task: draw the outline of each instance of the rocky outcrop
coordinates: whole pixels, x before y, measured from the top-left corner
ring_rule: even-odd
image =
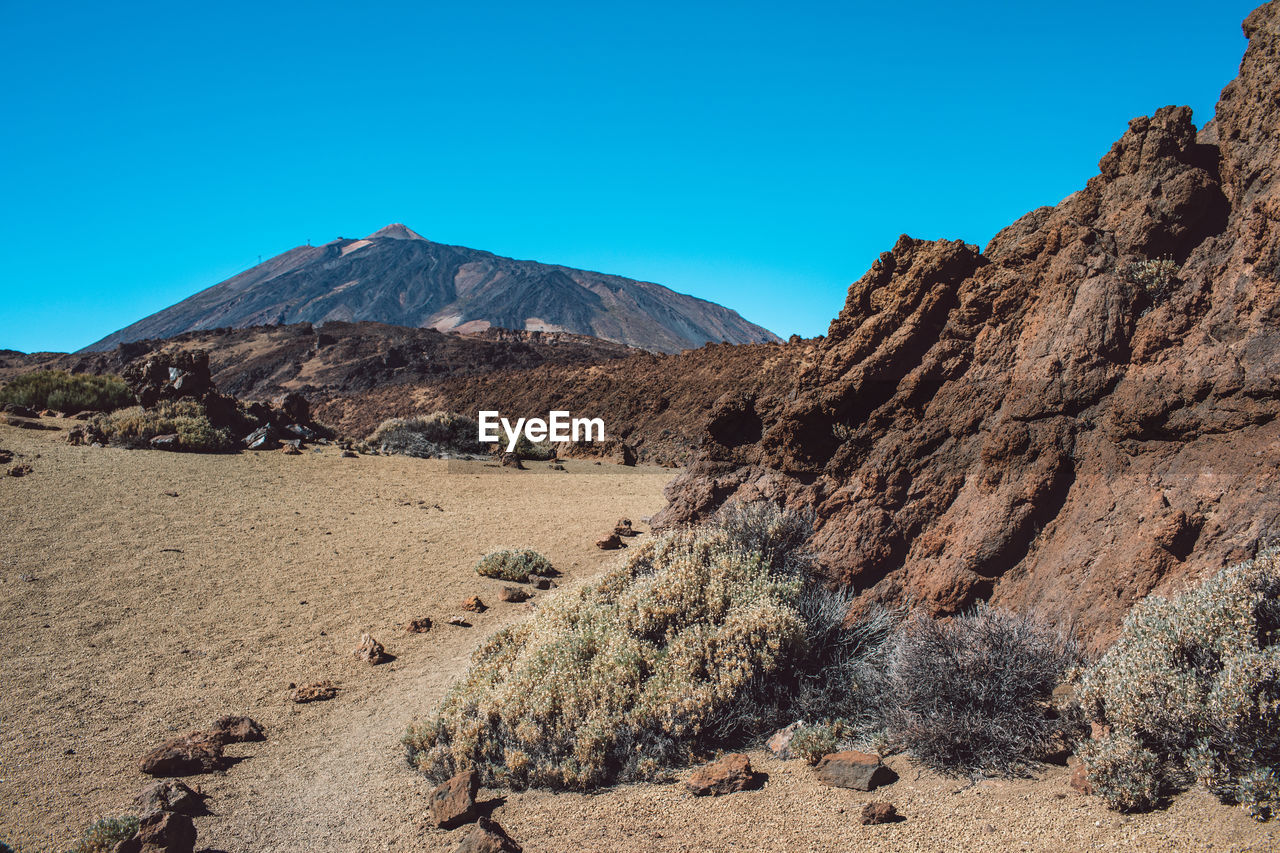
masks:
[[[654,524],[704,518],[729,499],[767,498],[815,510],[817,552],[828,579],[855,587],[861,601],[915,601],[942,615],[984,599],[1076,623],[1095,644],[1107,640],[1132,602],[1251,555],[1261,537],[1280,523],[1280,325],[1280,192],[1275,183],[1280,152],[1280,10],[1273,1],[1250,14],[1244,28],[1250,42],[1237,79],[1224,89],[1215,119],[1197,133],[1188,107],[1165,107],[1134,122],[1099,163],[1099,174],[1057,206],[1034,210],[996,235],[984,250],[958,242],[902,239],[851,287],[843,310],[785,393],[760,395],[727,392],[712,409],[703,434],[700,460],[669,490],[670,505]]]

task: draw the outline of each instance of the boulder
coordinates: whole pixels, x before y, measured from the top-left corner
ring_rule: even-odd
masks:
[[[861,814],[861,825],[875,825],[896,822],[902,820],[893,805],[886,802],[874,801],[866,804],[863,808]]]
[[[475,613],[484,613],[489,607],[477,596],[472,596],[464,601],[461,606],[462,610]]]
[[[244,446],[250,450],[273,450],[279,447],[279,433],[271,424],[256,429],[243,439]]]
[[[302,395],[291,392],[276,400],[275,405],[284,415],[292,425],[303,425],[311,422],[311,415],[308,401]]]
[[[529,581],[530,585],[539,590],[547,590],[558,585],[549,577],[537,575],[529,575]]]
[[[285,443],[281,448],[281,453],[284,455],[301,455],[301,451],[299,447],[292,443]]]
[[[881,786],[893,783],[898,778],[896,773],[881,762],[878,756],[857,751],[843,751],[824,756],[813,770],[818,781],[827,785],[865,791],[871,791]]]
[[[357,648],[353,651],[353,655],[357,660],[374,665],[378,665],[390,659],[384,648],[379,642],[368,633],[364,633]]]
[[[498,823],[489,818],[481,816],[471,831],[455,849],[455,853],[522,853],[523,848],[506,834]]]
[[[35,419],[39,414],[31,408],[14,403],[5,403],[0,409],[3,413],[23,418]]]
[[[293,702],[299,704],[330,700],[336,697],[338,693],[338,687],[328,680],[295,687],[291,690],[290,697]]]
[[[716,761],[695,769],[685,784],[687,789],[696,796],[721,795],[744,790],[755,786],[758,780],[757,774],[752,770],[748,757],[740,752],[725,755]]]
[[[349,449],[343,449],[340,455],[343,458],[358,458],[358,454],[354,451]]]
[[[516,453],[509,453],[503,452],[500,457],[500,463],[502,467],[507,467],[519,470],[524,470],[526,466],[523,466],[520,456]]]
[[[617,534],[612,533],[607,536],[599,540],[595,543],[597,548],[604,550],[616,550],[625,546]]]
[[[432,626],[432,619],[425,617],[412,619],[406,626],[406,631],[413,633],[425,633],[429,632]]]
[[[634,447],[624,442],[619,442],[613,458],[616,463],[625,466],[632,466],[636,465],[637,457]]]
[[[33,472],[33,468],[28,464],[23,463],[11,466],[7,470],[7,474],[12,477],[23,477]]]
[[[470,770],[458,774],[433,789],[427,798],[432,821],[439,828],[453,828],[476,818],[475,801],[479,785],[479,774],[474,770]]]
[[[530,592],[522,588],[510,586],[503,586],[499,593],[499,600],[504,602],[517,603],[527,601],[531,596]]]
[[[620,537],[633,537],[640,534],[632,528],[631,519],[623,518],[618,520],[613,532]]]
[[[6,449],[0,448],[0,464],[6,464],[13,460],[13,452]]]
[[[229,764],[223,753],[223,742],[209,736],[207,732],[194,732],[185,736],[172,739],[144,756],[140,763],[142,773],[158,777],[170,777],[194,775],[222,770]]]
[[[153,784],[134,799],[135,810],[139,816],[144,817],[156,812],[176,812],[190,816],[195,816],[205,814],[204,796],[183,783],[171,779]]]

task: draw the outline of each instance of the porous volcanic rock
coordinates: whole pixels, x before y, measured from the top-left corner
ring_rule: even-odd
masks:
[[[144,756],[140,764],[141,772],[152,776],[165,777],[186,776],[212,772],[226,768],[228,762],[223,753],[224,742],[210,737],[208,732],[194,732],[186,736],[172,739]]]
[[[1055,206],[1034,210],[998,233],[982,251],[958,241],[899,239],[849,291],[845,306],[783,394],[726,393],[711,409],[697,460],[668,490],[669,504],[654,526],[700,521],[731,499],[769,499],[816,513],[816,554],[826,578],[855,588],[858,602],[913,600],[937,614],[955,613],[982,599],[1076,625],[1095,648],[1110,640],[1131,603],[1152,592],[1167,592],[1253,554],[1260,540],[1280,523],[1280,160],[1280,5],[1273,1],[1253,11],[1243,26],[1250,43],[1236,79],[1223,90],[1215,118],[1197,133],[1189,108],[1169,106],[1131,122],[1084,188]]]
[[[497,822],[489,818],[481,816],[471,831],[455,849],[455,853],[522,853],[523,847],[510,838]]]
[[[353,651],[353,657],[360,661],[373,665],[378,665],[390,659],[381,643],[374,638],[368,632],[361,636],[360,644]]]
[[[716,761],[696,768],[685,783],[686,788],[696,796],[718,796],[748,789],[754,786],[758,780],[758,775],[753,770],[748,757],[740,752],[725,755]]]
[[[862,791],[871,791],[881,786],[894,783],[898,777],[896,773],[881,762],[878,756],[851,750],[829,754],[823,757],[814,768],[814,776],[821,783],[837,787],[850,788]]]
[[[139,829],[133,837],[116,845],[113,853],[193,853],[197,832],[190,815],[173,811],[153,811],[140,817]]]
[[[474,770],[468,770],[458,774],[433,789],[427,797],[432,821],[439,828],[452,828],[475,819],[475,800],[479,785],[479,774]]]
[[[152,785],[135,798],[134,804],[137,814],[144,817],[156,812],[171,811],[193,816],[205,814],[204,797],[185,784],[174,780],[165,780]]]

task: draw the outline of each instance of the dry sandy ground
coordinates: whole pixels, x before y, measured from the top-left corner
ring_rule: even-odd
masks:
[[[658,510],[670,471],[568,463],[570,472],[452,469],[446,463],[384,457],[341,458],[331,449],[292,458],[275,453],[216,457],[69,447],[58,432],[36,433],[0,426],[0,444],[35,469],[25,478],[0,478],[0,839],[30,850],[63,846],[96,816],[120,814],[147,783],[136,762],[152,745],[228,713],[247,713],[266,726],[268,742],[231,747],[243,760],[224,772],[188,780],[210,794],[211,816],[198,819],[198,849],[239,853],[450,851],[467,830],[433,830],[424,817],[427,782],[406,768],[397,740],[409,721],[430,711],[484,635],[528,611],[496,600],[499,583],[474,576],[474,560],[495,545],[527,545],[546,553],[565,574],[564,586],[591,576],[617,557],[596,551],[591,543],[621,515],[638,520]],[[1280,833],[1194,791],[1154,815],[1123,817],[1069,790],[1060,768],[1032,781],[962,783],[917,770],[901,757],[890,760],[903,778],[875,795],[821,787],[803,765],[751,754],[769,778],[762,790],[697,801],[676,784],[622,786],[595,795],[483,792],[497,818],[529,851],[1162,850],[1271,850],[1280,848]],[[334,701],[298,706],[288,701],[288,685],[330,678],[343,688]],[[371,630],[398,659],[376,668],[356,663],[349,655],[363,630]],[[892,826],[862,827],[855,820],[863,802],[890,799],[908,819]],[[444,624],[465,597],[477,593],[494,607],[466,629]],[[400,626],[422,615],[437,623],[427,635],[407,634]]]

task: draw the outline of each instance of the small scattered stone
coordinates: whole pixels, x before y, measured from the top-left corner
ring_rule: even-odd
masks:
[[[790,744],[801,723],[797,721],[775,732],[766,743],[767,748],[777,757],[782,759],[791,758]]]
[[[448,624],[463,627],[471,627],[471,624],[463,618],[459,616],[453,616],[448,619]]]
[[[139,816],[144,817],[156,812],[176,812],[190,816],[205,814],[204,796],[183,783],[175,780],[166,780],[152,785],[135,798],[135,808]]]
[[[249,717],[228,715],[218,719],[209,731],[210,736],[219,739],[224,743],[257,742],[265,741],[266,737],[260,724]]]
[[[687,789],[696,796],[721,795],[743,790],[753,786],[757,781],[757,774],[752,770],[749,759],[746,755],[739,753],[730,753],[714,762],[695,769],[685,784]]]
[[[6,464],[13,460],[13,452],[6,449],[0,448],[0,464]]]
[[[28,464],[23,463],[8,467],[7,474],[12,477],[22,477],[32,473],[34,469]]]
[[[1094,785],[1089,781],[1087,770],[1082,760],[1076,756],[1068,758],[1068,765],[1070,769],[1069,786],[1076,791],[1086,796],[1094,794]]]
[[[357,648],[353,652],[353,656],[358,660],[374,665],[381,664],[389,659],[383,646],[368,633],[364,633]]]
[[[861,811],[861,825],[875,825],[895,822],[902,820],[893,804],[877,801],[867,803]]]
[[[149,442],[152,447],[156,449],[167,450],[179,450],[179,435],[175,434],[155,435]]]
[[[301,455],[301,450],[295,444],[287,443],[282,446],[281,451],[282,455]]]
[[[502,467],[507,467],[519,470],[526,470],[518,454],[514,453],[507,453],[503,452],[500,457],[500,463]]]
[[[529,581],[530,585],[539,590],[547,590],[558,585],[548,577],[536,575],[529,575]]]
[[[526,601],[531,597],[531,593],[524,589],[518,587],[508,586],[503,586],[499,593],[499,600],[505,602],[514,603],[518,603]]]
[[[406,626],[407,631],[413,633],[425,633],[429,632],[432,626],[432,619],[425,617],[412,619]]]
[[[897,774],[882,763],[878,756],[857,751],[844,751],[825,755],[813,770],[819,782],[828,785],[865,791],[871,791],[880,786],[890,784],[898,779]]]
[[[489,607],[477,596],[472,596],[464,601],[461,606],[464,611],[476,613],[484,613]]]
[[[428,798],[432,821],[440,828],[454,828],[475,818],[475,800],[479,785],[479,774],[474,770],[470,770],[458,774],[433,789]]]
[[[294,703],[301,704],[330,700],[336,697],[338,693],[338,686],[327,680],[293,688],[290,694],[290,698]]]
[[[497,822],[489,818],[481,816],[469,834],[455,849],[455,853],[522,853],[523,849],[520,845],[510,838]]]
[[[596,547],[602,550],[616,550],[624,547],[619,535],[612,533],[596,542]]]
[[[346,458],[358,458],[358,454],[353,451],[348,449],[344,449],[341,453],[341,457]]]
[[[630,519],[624,518],[620,518],[616,524],[614,530],[614,534],[620,537],[633,537],[639,535],[639,532],[633,529]]]

